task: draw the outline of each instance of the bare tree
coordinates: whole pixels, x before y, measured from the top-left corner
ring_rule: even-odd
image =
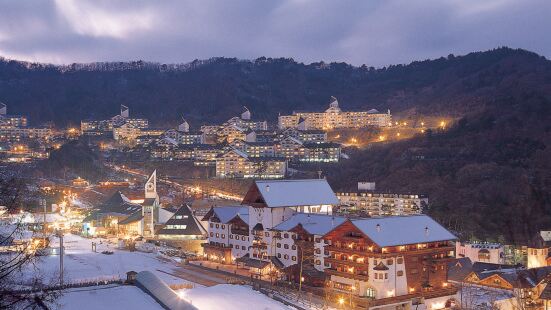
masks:
[[[0,224],[0,244],[9,249],[0,255],[0,309],[48,309],[47,304],[53,303],[59,295],[59,291],[49,289],[52,283],[46,283],[46,277],[39,272],[34,272],[30,275],[24,271],[33,269],[40,258],[32,242],[16,242],[23,239],[24,235],[28,233],[23,221],[23,216],[19,214],[26,202],[32,200],[32,192],[22,178],[10,177],[8,178],[0,178],[0,206],[5,207],[5,212]]]

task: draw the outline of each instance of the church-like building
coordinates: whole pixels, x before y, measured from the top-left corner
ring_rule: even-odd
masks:
[[[160,202],[157,190],[157,182],[156,171],[154,171],[148,179],[144,187],[144,201],[140,204],[133,202],[119,191],[93,211],[83,220],[83,235],[88,236],[114,235],[121,236],[134,236],[155,237],[155,227],[159,223],[160,207]]]

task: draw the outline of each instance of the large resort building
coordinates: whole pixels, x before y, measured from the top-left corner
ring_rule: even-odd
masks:
[[[283,115],[278,118],[280,129],[293,128],[300,128],[304,130],[328,130],[346,128],[360,128],[372,126],[383,127],[387,127],[392,125],[392,121],[390,111],[386,113],[381,113],[374,109],[368,111],[346,112],[341,110],[338,102],[335,97],[331,97],[329,108],[323,112],[295,112],[291,115]]]
[[[455,256],[453,242],[457,238],[429,217],[425,215],[359,218],[351,219],[333,214],[333,209],[340,202],[324,179],[308,180],[255,181],[246,194],[240,206],[212,207],[203,220],[208,222],[208,242],[204,244],[204,255],[206,259],[224,264],[233,264],[249,270],[252,276],[268,280],[282,279],[314,286],[323,286],[329,289],[329,296],[336,303],[366,309],[414,309],[444,309],[454,303],[457,290],[447,283],[448,262]]]

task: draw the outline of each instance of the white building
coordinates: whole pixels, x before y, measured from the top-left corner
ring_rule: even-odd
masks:
[[[280,129],[293,128],[298,128],[302,130],[309,130],[314,129],[323,130],[327,130],[343,128],[359,128],[371,126],[386,127],[391,126],[391,115],[389,110],[386,114],[373,109],[368,111],[349,112],[345,112],[340,109],[337,99],[332,97],[328,108],[325,112],[295,112],[291,115],[287,115],[279,116],[278,120]]]
[[[467,257],[473,262],[483,262],[497,264],[505,264],[505,256],[503,244],[495,243],[462,242],[456,242],[456,257],[459,258]]]
[[[297,247],[295,242],[302,231],[296,230],[299,226],[312,236],[317,236],[315,240],[311,240],[311,249],[314,253],[314,244],[317,240],[317,248],[316,269],[322,270],[323,266],[323,255],[321,239],[317,238],[337,224],[342,222],[342,219],[332,217],[332,208],[338,201],[326,180],[322,179],[307,180],[255,181],[248,191],[240,207],[232,206],[214,208],[205,216],[204,220],[208,220],[208,234],[209,242],[204,246],[206,257],[221,262],[229,263],[237,261],[262,273],[263,269],[273,265],[281,269],[298,264],[301,253],[297,252]]]

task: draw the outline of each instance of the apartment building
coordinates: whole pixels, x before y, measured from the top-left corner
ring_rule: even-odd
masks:
[[[130,136],[136,137],[141,134],[134,136],[132,129],[147,129],[149,126],[148,120],[139,118],[130,118],[130,112],[128,107],[124,105],[121,105],[120,110],[120,114],[114,116],[109,119],[103,120],[81,120],[81,131],[83,135],[102,135],[109,134],[116,135],[114,131],[115,128],[119,128],[124,125],[127,124],[120,132],[124,133],[128,132]],[[120,133],[117,132],[117,137],[122,137]],[[140,135],[144,135],[144,132]]]
[[[387,193],[376,192],[372,190],[367,191],[363,190],[359,190],[356,192],[340,192],[336,193],[341,205],[340,210],[344,212],[364,213],[371,216],[409,215],[421,214],[424,209],[428,208],[428,196],[420,194],[409,194]],[[359,182],[359,188],[361,188],[362,182]]]
[[[287,161],[285,158],[271,157],[252,157],[240,150],[236,149],[231,149],[216,158],[216,177],[221,178],[256,178],[265,179],[284,178],[287,172]]]

